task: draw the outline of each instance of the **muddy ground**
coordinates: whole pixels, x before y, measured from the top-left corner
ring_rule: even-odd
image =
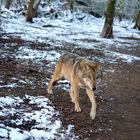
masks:
[[[0,49],[2,50],[0,60],[0,71],[1,85],[5,85],[11,83],[17,83],[19,87],[11,88],[0,88],[0,96],[4,96],[11,95],[23,97],[25,94],[32,95],[42,95],[50,99],[55,107],[55,109],[61,112],[59,116],[65,128],[70,124],[74,125],[74,134],[79,137],[80,140],[140,140],[140,61],[135,61],[132,63],[127,63],[117,59],[117,63],[113,63],[105,62],[101,63],[103,71],[104,76],[102,81],[98,88],[95,92],[97,104],[97,115],[95,120],[93,121],[90,119],[89,114],[91,105],[87,96],[84,89],[80,90],[80,103],[82,110],[81,114],[74,112],[74,105],[70,101],[70,97],[68,93],[68,90],[64,90],[63,86],[69,86],[68,83],[58,84],[54,87],[54,95],[48,95],[47,90],[47,84],[46,84],[51,77],[52,72],[54,68],[54,64],[49,66],[50,61],[48,60],[42,61],[41,63],[31,62],[30,61],[27,63],[20,59],[15,59],[14,55],[17,50],[20,46],[28,46],[33,49],[49,51],[55,50],[61,53],[64,52],[74,52],[81,55],[89,58],[93,58],[95,56],[99,58],[106,59],[106,56],[100,51],[92,49],[85,49],[75,48],[73,44],[64,43],[62,47],[54,47],[49,44],[37,43],[32,42],[24,41],[18,38],[7,37],[9,38],[0,38]],[[129,54],[134,54],[140,57],[140,50],[138,46],[137,49],[132,52],[127,50],[120,50]],[[32,84],[24,84],[15,79],[25,80],[26,79],[32,80]],[[24,129],[28,129],[30,125],[34,125],[31,123],[26,124],[28,125],[24,125]],[[4,118],[0,118],[0,121],[4,121]],[[3,56],[2,57],[3,53],[8,54]],[[94,44],[94,40],[90,42]],[[7,123],[6,126],[11,125]]]

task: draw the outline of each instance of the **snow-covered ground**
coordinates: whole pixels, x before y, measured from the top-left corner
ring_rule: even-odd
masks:
[[[66,42],[76,44],[75,47],[80,48],[93,49],[102,51],[106,57],[110,57],[114,59],[107,59],[111,63],[116,63],[116,60],[120,59],[122,61],[127,63],[131,63],[136,60],[140,60],[140,56],[137,56],[123,53],[112,50],[113,45],[115,49],[124,48],[128,48],[134,44],[133,40],[123,39],[124,38],[136,38],[134,47],[140,45],[140,33],[132,28],[133,25],[131,21],[122,21],[121,23],[117,21],[114,22],[114,39],[105,39],[100,36],[101,31],[104,23],[104,18],[96,18],[79,12],[71,14],[72,13],[68,13],[68,16],[63,16],[56,19],[52,19],[43,17],[39,18],[34,18],[34,23],[29,23],[25,21],[25,17],[21,15],[13,13],[5,9],[1,9],[4,11],[1,16],[1,26],[3,35],[2,38],[7,38],[7,36],[18,37],[26,41],[30,41],[40,43],[50,43],[53,48],[59,46],[60,48],[62,44]],[[0,98],[0,117],[4,119],[3,121],[7,121],[7,116],[12,118],[10,122],[11,126],[6,126],[1,120],[0,125],[0,137],[7,139],[16,140],[21,139],[19,140],[30,139],[54,139],[56,138],[65,139],[65,136],[69,136],[73,140],[76,136],[72,132],[72,128],[75,126],[69,125],[67,130],[63,129],[61,122],[59,119],[59,113],[54,109],[52,104],[49,99],[41,96],[30,96],[26,95],[26,96],[22,98],[16,97],[8,97],[10,96]],[[34,62],[38,63],[43,60],[48,60],[54,63],[60,57],[61,53],[56,51],[51,51],[39,50],[33,49],[28,46],[20,46],[17,51],[14,55],[16,59],[25,60],[31,60]],[[0,88],[14,88],[18,86],[16,83],[10,83],[6,85],[0,85]],[[22,125],[28,124],[32,126],[28,130],[30,131],[22,129]],[[1,54],[0,58],[4,58],[6,53],[2,50],[0,50],[2,55]],[[81,20],[79,20],[79,17],[85,17]],[[32,109],[31,106],[36,106]],[[25,83],[26,85],[26,81],[21,81]],[[101,44],[107,44],[104,46]],[[25,106],[25,102],[27,103]],[[18,128],[15,127],[18,126]]]
[[[34,23],[29,23],[25,21],[25,17],[21,16],[19,16],[15,18],[2,18],[2,29],[4,33],[11,34],[14,36],[20,37],[21,39],[30,41],[44,43],[48,43],[50,39],[51,40],[55,40],[54,43],[50,42],[51,46],[60,46],[65,42],[69,42],[77,45],[74,47],[87,48],[101,50],[103,51],[106,56],[111,55],[116,59],[121,59],[126,62],[131,62],[134,60],[140,60],[140,56],[135,56],[117,52],[115,52],[111,50],[112,46],[117,46],[117,48],[129,48],[134,42],[134,40],[131,40],[127,39],[127,40],[122,38],[135,38],[136,38],[135,42],[135,46],[136,46],[136,42],[138,46],[140,42],[140,35],[139,31],[132,29],[133,23],[130,21],[124,21],[120,22],[116,21],[114,23],[114,39],[105,39],[100,36],[100,33],[102,29],[104,22],[104,18],[97,18],[77,12],[73,14],[69,13],[69,16],[58,17],[57,19],[50,19],[42,17],[43,18],[34,18]],[[78,20],[77,16],[84,16],[83,20]],[[107,45],[102,47],[100,47],[103,43]],[[42,51],[42,55],[46,55],[43,53]],[[117,42],[117,45],[113,45],[116,44]],[[90,42],[93,41],[93,43]]]
[[[30,60],[38,62],[39,61],[44,60],[48,60],[52,62],[52,63],[57,60],[57,58],[61,57],[60,56],[60,53],[59,53],[55,51],[50,51],[48,52],[44,51],[40,51],[31,49],[24,46],[25,47],[20,47],[16,54],[15,55],[16,58],[19,59],[23,59],[27,60],[31,59]]]
[[[59,112],[56,111],[53,107],[49,99],[42,96],[35,96],[37,97],[25,95],[25,97],[23,98],[16,97],[12,96],[13,97],[8,96],[0,98],[0,109],[1,107],[0,116],[2,121],[0,121],[0,138],[6,139],[17,140],[33,139],[37,140],[42,138],[45,139],[65,139],[65,137],[68,137],[72,139],[76,138],[72,132],[71,131],[73,127],[73,125],[68,125],[68,126],[67,130],[63,129],[61,121],[59,119]],[[25,125],[28,126],[26,131],[25,129]],[[7,124],[11,126],[7,126],[4,124]]]

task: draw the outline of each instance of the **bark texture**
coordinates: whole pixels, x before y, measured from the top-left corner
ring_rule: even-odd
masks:
[[[39,4],[41,0],[29,0],[28,3],[27,13],[26,17],[26,21],[31,22],[33,22],[33,17],[37,16],[37,11]]]
[[[113,36],[113,22],[115,10],[115,4],[116,0],[108,0],[108,3],[107,8],[105,12],[105,22],[102,30],[101,35],[102,36],[106,38],[112,38]]]
[[[134,28],[140,30],[140,10],[137,15],[135,24]]]
[[[72,10],[74,9],[75,0],[68,0],[69,9]]]
[[[11,4],[12,0],[5,0],[5,8],[9,9]]]
[[[33,22],[33,8],[34,0],[29,0],[28,2],[27,13],[26,17],[26,21],[31,22]]]

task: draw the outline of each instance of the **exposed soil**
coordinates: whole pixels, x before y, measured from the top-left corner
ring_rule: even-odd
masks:
[[[97,115],[94,121],[91,120],[89,114],[91,105],[89,100],[84,89],[80,90],[80,103],[82,110],[81,114],[74,112],[74,105],[70,101],[70,97],[67,90],[61,88],[69,83],[57,84],[53,89],[55,94],[51,95],[48,95],[47,90],[47,85],[43,83],[48,81],[52,74],[54,68],[54,64],[49,66],[50,60],[42,61],[41,65],[40,63],[29,62],[27,63],[19,59],[15,59],[14,55],[18,48],[23,45],[25,46],[29,46],[34,49],[50,51],[55,50],[59,52],[74,52],[81,55],[89,58],[93,58],[93,56],[104,59],[107,59],[102,52],[92,49],[83,49],[75,48],[73,44],[64,44],[64,46],[58,47],[50,47],[50,44],[40,44],[21,40],[18,38],[10,38],[0,38],[0,50],[7,53],[7,56],[2,56],[2,53],[0,53],[1,57],[0,58],[0,79],[1,85],[5,85],[9,83],[17,83],[19,87],[13,88],[6,88],[4,87],[0,89],[0,96],[14,95],[15,96],[24,96],[25,94],[32,95],[41,95],[45,96],[50,99],[55,107],[60,113],[60,118],[65,128],[70,124],[74,125],[74,130],[75,135],[79,137],[80,140],[140,140],[140,61],[135,61],[132,63],[128,64],[119,60],[113,64],[108,62],[104,63],[101,63],[103,70],[104,77],[96,92],[95,92],[97,103]],[[33,81],[33,83],[24,85],[14,78],[22,80],[28,79]],[[32,122],[23,125],[22,128],[29,129],[29,126],[34,124],[34,122]],[[138,56],[140,53],[139,48],[135,51]],[[0,118],[1,122],[4,118]],[[11,124],[7,124],[8,127]],[[124,51],[127,52],[127,50]]]

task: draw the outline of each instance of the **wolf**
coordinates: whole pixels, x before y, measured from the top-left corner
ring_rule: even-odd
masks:
[[[91,102],[92,106],[91,107],[90,116],[94,121],[96,114],[96,102],[94,92],[95,88],[96,90],[96,85],[97,79],[101,78],[102,77],[102,73],[100,64],[94,62],[90,60],[73,53],[69,53],[67,54],[63,54],[60,58],[58,62],[55,67],[54,73],[51,80],[49,81],[48,86],[48,93],[53,93],[52,88],[53,84],[60,80],[63,77],[69,81],[70,83],[70,96],[72,101],[75,105],[75,111],[77,112],[81,112],[81,109],[79,105],[79,89],[81,88],[85,88],[86,90],[86,92]]]

